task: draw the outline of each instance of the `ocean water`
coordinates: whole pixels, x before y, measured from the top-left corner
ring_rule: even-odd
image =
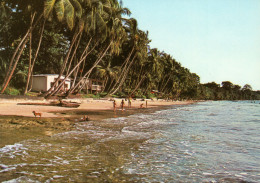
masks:
[[[212,101],[183,106],[173,106],[157,111],[152,110],[148,113],[135,114],[128,117],[113,118],[95,122],[77,123],[77,130],[55,135],[51,137],[37,138],[23,141],[0,148],[0,182],[128,182],[260,182],[260,102],[242,101],[237,102],[223,101]]]

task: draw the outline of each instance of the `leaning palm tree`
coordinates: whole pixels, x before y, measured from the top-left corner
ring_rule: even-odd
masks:
[[[46,96],[50,94],[56,86],[57,85],[66,69],[68,63],[70,63],[69,60],[73,61],[72,60],[74,56],[73,56],[76,52],[79,41],[80,41],[84,25],[81,23],[79,23],[83,13],[83,10],[81,5],[78,0],[62,0],[64,1],[58,0],[60,1],[52,0],[46,0],[45,3],[44,16],[47,17],[53,17],[55,13],[56,14],[57,18],[60,22],[65,23],[69,29],[70,31],[74,30],[74,33],[71,40],[70,45],[65,57],[62,68],[61,67],[59,75],[58,77],[54,84],[43,96]],[[77,45],[74,49],[75,44]],[[77,23],[77,26],[74,25]]]
[[[111,66],[111,60],[107,60],[109,61],[102,61],[98,66],[97,64],[95,75],[96,77],[104,81],[104,86],[102,91],[103,91],[107,88],[107,84],[113,80],[115,79],[117,72],[116,66],[114,67]]]
[[[130,46],[131,47],[129,52],[128,55],[125,60],[122,64],[120,69],[121,71],[119,74],[118,78],[114,84],[113,88],[109,91],[109,94],[112,95],[118,91],[123,84],[132,65],[137,55],[137,53],[135,49],[137,48],[137,42],[139,38],[137,34],[138,30],[137,29],[137,21],[134,19],[132,18],[126,21],[125,22],[124,29],[125,29],[129,36],[130,37],[126,40],[130,40],[129,44]]]
[[[1,93],[3,93],[8,85],[16,68],[18,62],[25,48],[28,41],[32,39],[32,31],[41,21],[43,25],[42,28],[42,34],[44,28],[45,22],[53,17],[52,13],[54,8],[55,10],[59,21],[65,20],[69,28],[73,29],[75,16],[81,16],[81,10],[79,4],[77,0],[46,0],[40,4],[38,2],[29,0],[24,0],[23,2],[16,0],[12,1],[8,1],[15,9],[14,11],[18,12],[22,12],[22,15],[26,17],[30,17],[30,23],[26,32],[21,39],[15,50],[10,62],[3,85],[2,84],[2,89]],[[41,34],[37,50],[34,58],[33,65],[31,62],[31,50],[30,53],[29,72],[28,78],[32,71],[33,66],[40,48],[42,35]],[[26,83],[28,84],[29,78]],[[30,13],[30,16],[26,15]],[[28,86],[26,86],[27,91]]]
[[[29,69],[28,74],[26,87],[24,93],[26,93],[28,89],[30,79],[32,75],[33,68],[38,54],[42,40],[44,28],[46,20],[53,16],[53,11],[55,8],[56,15],[59,22],[65,22],[70,30],[72,30],[74,26],[75,22],[75,17],[81,17],[82,13],[82,9],[78,1],[76,0],[71,1],[67,0],[63,1],[47,0],[44,3],[44,19],[41,30],[41,34],[40,39],[36,53],[33,61],[31,64],[31,59],[29,59]],[[67,61],[66,59],[65,62]]]
[[[76,85],[67,92],[67,96],[75,91],[81,91],[77,89],[81,84],[83,80],[87,81],[87,79],[96,66],[100,63],[108,51],[109,49],[111,54],[119,54],[120,49],[119,49],[122,42],[126,37],[126,33],[123,27],[121,16],[125,11],[121,11],[121,7],[118,1],[111,1],[103,0],[103,8],[99,8],[100,4],[96,7],[92,8],[92,16],[87,16],[87,20],[86,22],[87,28],[87,32],[93,39],[98,40],[101,44],[105,46],[100,53],[96,60],[83,76],[81,78]],[[105,11],[99,11],[100,14],[95,15],[98,9],[103,10]]]
[[[51,92],[52,88],[44,96],[49,96],[54,94],[58,92],[65,81],[65,79],[69,77],[80,65],[80,64],[84,62],[89,54],[95,49],[98,44],[101,49],[102,50],[96,60],[91,67],[84,75],[81,80],[80,80],[67,92],[67,96],[76,90],[82,82],[82,80],[89,76],[93,70],[99,63],[107,53],[110,48],[112,54],[116,52],[116,46],[120,45],[120,35],[124,35],[115,28],[116,25],[112,15],[111,11],[113,11],[113,5],[110,1],[106,0],[102,0],[101,2],[97,3],[97,1],[93,1],[86,4],[84,4],[87,11],[84,11],[83,14],[82,19],[80,19],[79,24],[85,30],[85,35],[90,38],[88,43],[83,52],[78,63],[68,72],[64,80]],[[92,40],[95,41],[91,49],[87,51]],[[114,31],[117,30],[117,32]]]
[[[9,64],[2,87],[1,93],[3,93],[7,87],[13,75],[19,60],[29,39],[29,36],[32,31],[41,19],[42,15],[37,16],[37,12],[40,11],[40,7],[36,8],[35,3],[29,1],[29,0],[21,2],[17,1],[13,0],[15,1],[6,1],[6,3],[12,7],[13,7],[13,13],[20,13],[23,17],[28,17],[28,14],[30,14],[30,23],[27,30],[21,38],[20,36],[20,41],[15,50],[10,60]]]

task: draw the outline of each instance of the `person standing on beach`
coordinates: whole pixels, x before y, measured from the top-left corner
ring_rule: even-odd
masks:
[[[129,96],[128,101],[128,107],[131,108],[131,98]]]
[[[124,110],[124,106],[125,104],[123,98],[121,104],[122,112]]]
[[[146,109],[148,106],[148,101],[146,99]]]
[[[116,104],[117,106],[115,99],[113,102],[113,107],[114,113],[116,110]]]

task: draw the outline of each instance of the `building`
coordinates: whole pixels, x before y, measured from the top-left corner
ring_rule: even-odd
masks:
[[[93,92],[97,92],[97,93],[101,92],[104,86],[104,85],[103,81],[94,79],[84,78],[81,82],[80,86],[78,87],[81,88],[87,92],[87,94],[90,90],[91,94]],[[81,78],[77,78],[77,83],[80,79]]]
[[[59,75],[57,74],[42,74],[38,75],[33,75],[31,80],[32,84],[32,91],[45,92],[47,91],[53,86]],[[68,91],[66,90],[70,89],[71,83],[71,79],[69,78],[67,78],[61,89],[61,91]],[[64,79],[66,77],[62,76],[59,82],[56,86],[61,83]]]

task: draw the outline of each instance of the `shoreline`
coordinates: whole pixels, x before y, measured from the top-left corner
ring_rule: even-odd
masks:
[[[142,113],[150,113],[151,111],[160,110],[167,107],[177,105],[187,105],[195,103],[197,101],[161,101],[163,100],[154,101],[148,100],[148,108],[139,108],[142,103],[145,105],[145,101],[138,99],[132,101],[132,108],[127,108],[127,101],[125,101],[125,110],[123,111],[118,107],[115,113],[113,110],[113,101],[108,99],[97,100],[91,99],[67,99],[67,101],[80,102],[81,104],[79,108],[75,108],[55,106],[26,105],[17,105],[18,103],[29,102],[37,103],[40,102],[52,102],[52,100],[45,101],[41,100],[28,100],[20,99],[16,100],[10,99],[0,99],[0,139],[2,139],[0,143],[0,148],[12,144],[28,139],[47,136],[51,136],[55,134],[73,130],[76,124],[81,122],[84,115],[88,116],[90,122],[97,123],[101,120],[106,119],[120,117],[126,117],[133,114]],[[43,116],[35,118],[32,111],[41,112]],[[122,99],[115,99],[119,107]]]

